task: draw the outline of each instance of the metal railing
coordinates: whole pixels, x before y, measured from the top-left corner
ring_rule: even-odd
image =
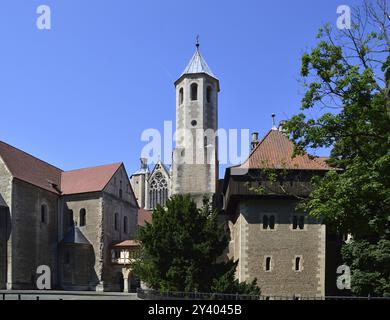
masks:
[[[390,297],[373,297],[369,296],[365,297],[349,296],[325,296],[321,297],[299,296],[274,296],[235,294],[211,293],[189,292],[168,292],[146,289],[137,288],[137,294],[138,298],[148,300],[237,300],[235,301],[242,300],[388,300],[390,303]]]

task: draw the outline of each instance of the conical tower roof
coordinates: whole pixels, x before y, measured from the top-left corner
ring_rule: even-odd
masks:
[[[204,73],[214,78],[216,78],[216,77],[201,54],[199,49],[199,45],[197,43],[197,47],[195,52],[185,69],[181,76],[188,74]]]

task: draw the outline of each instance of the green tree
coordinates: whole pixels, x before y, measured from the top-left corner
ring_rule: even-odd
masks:
[[[318,36],[319,41],[316,47],[310,52],[303,55],[301,73],[307,90],[302,100],[301,113],[292,117],[285,125],[296,145],[296,154],[306,150],[326,147],[331,149],[329,164],[339,170],[330,171],[323,177],[316,177],[313,181],[314,190],[309,198],[301,203],[301,207],[312,215],[325,221],[330,228],[341,234],[352,234],[353,242],[344,245],[342,252],[344,260],[351,268],[352,276],[352,290],[355,294],[390,295],[390,278],[389,257],[390,235],[390,117],[389,81],[390,49],[389,28],[390,18],[386,0],[378,0],[375,3],[366,0],[361,7],[354,9],[352,28],[348,30],[333,30],[328,24],[321,29]],[[316,113],[317,117],[307,116]]]
[[[140,229],[138,236],[141,245],[140,258],[136,260],[132,267],[136,275],[154,289],[164,291],[199,292],[238,293],[258,295],[260,291],[255,281],[250,284],[239,283],[234,278],[237,263],[226,261],[221,258],[228,245],[228,235],[223,226],[219,224],[217,211],[212,209],[206,202],[202,209],[197,209],[196,205],[189,196],[178,195],[168,200],[166,209],[159,206],[154,210],[152,223]]]

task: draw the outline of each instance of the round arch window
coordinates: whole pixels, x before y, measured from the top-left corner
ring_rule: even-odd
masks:
[[[180,88],[179,93],[179,104],[182,105],[184,100],[184,89],[182,88]]]

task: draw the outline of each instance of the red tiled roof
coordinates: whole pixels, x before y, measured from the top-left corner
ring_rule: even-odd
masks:
[[[0,140],[0,155],[8,169],[15,178],[37,186],[50,192],[59,193],[59,190],[61,182],[61,176],[62,170],[51,165],[25,152],[5,143]],[[54,187],[58,185],[58,188]]]
[[[81,169],[71,171],[67,171],[62,173],[61,182],[61,189],[64,195],[91,192],[102,191],[116,172],[122,165],[122,163],[113,164]]]
[[[141,209],[138,210],[138,226],[142,226],[141,227],[145,226],[146,222],[151,223],[152,221],[152,212],[141,208]]]
[[[25,152],[5,143],[0,140],[0,156],[13,177],[49,191],[59,194],[75,194],[80,193],[102,191],[119,168],[121,167],[122,163],[113,164],[64,172],[60,169],[49,164]]]
[[[285,134],[278,130],[270,130],[263,139],[258,144],[251,153],[248,158],[239,168],[258,169],[272,168],[275,169],[288,169],[311,170],[327,170],[331,169],[325,162],[326,158],[311,158],[306,154],[293,157],[294,144]]]

